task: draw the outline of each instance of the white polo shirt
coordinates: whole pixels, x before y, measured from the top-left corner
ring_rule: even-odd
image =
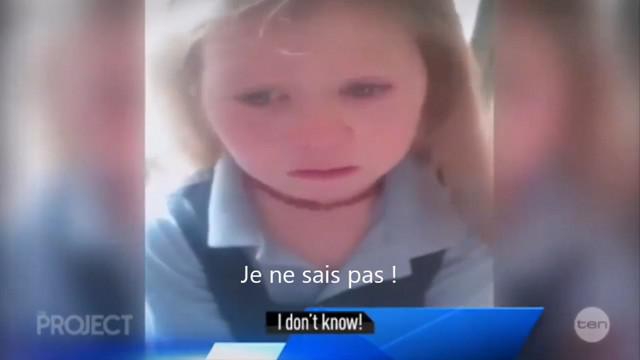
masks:
[[[446,249],[441,268],[424,294],[424,306],[450,307],[471,306],[493,306],[493,278],[492,261],[486,248],[468,232],[451,207],[447,192],[430,172],[422,170],[414,159],[406,158],[384,177],[385,187],[376,207],[374,221],[354,254],[340,270],[342,274],[352,270],[383,270],[385,280],[392,278],[392,266],[396,265],[396,279],[411,275],[411,259]],[[215,296],[209,290],[204,270],[172,217],[166,214],[147,223],[146,257],[147,336],[149,340],[173,338],[204,338],[217,341],[233,340],[228,326],[219,312]],[[254,206],[243,186],[242,171],[229,156],[225,156],[217,163],[210,191],[207,245],[212,248],[248,246],[258,248],[252,265],[267,275],[271,269],[292,270],[297,274],[316,268],[277,243],[268,239],[261,229]],[[315,303],[349,290],[345,280],[335,284],[302,284],[299,280],[292,284],[280,284],[263,281],[270,298],[277,303]]]

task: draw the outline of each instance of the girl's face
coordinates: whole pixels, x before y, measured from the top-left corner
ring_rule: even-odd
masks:
[[[408,30],[379,11],[352,7],[334,2],[324,2],[311,15],[298,19],[288,19],[278,15],[255,16],[240,20],[223,22],[213,28],[204,43],[201,91],[204,112],[226,149],[245,172],[273,188],[291,196],[318,201],[334,201],[350,197],[369,187],[401,160],[408,151],[415,135],[426,94],[426,71],[418,46]]]

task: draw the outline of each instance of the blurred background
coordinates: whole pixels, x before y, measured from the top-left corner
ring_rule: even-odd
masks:
[[[116,350],[125,358],[142,348],[144,315],[143,296],[143,220],[144,156],[143,152],[144,100],[144,9],[142,1],[128,0],[3,1],[2,83],[3,147],[4,160],[2,188],[3,228],[2,248],[4,317],[2,322],[8,343],[1,350],[8,358],[113,358]],[[66,319],[60,332],[48,325],[56,319]],[[87,320],[86,316],[98,315],[98,320]],[[110,328],[102,321],[110,315]],[[87,336],[78,336],[76,332],[85,330]]]
[[[128,0],[0,0],[0,157],[0,271],[1,291],[0,354],[12,359],[60,358],[58,351],[66,351],[66,358],[123,358],[139,356],[143,337],[144,311],[143,238],[145,194],[152,198],[171,190],[188,171],[188,165],[174,151],[175,134],[162,125],[165,111],[147,67],[154,62],[154,46],[162,42],[166,24],[154,12],[161,2]],[[520,358],[525,359],[638,359],[640,323],[639,169],[640,147],[638,0],[456,0],[464,31],[476,57],[483,94],[490,115],[487,124],[494,151],[494,220],[487,228],[486,235],[495,255],[496,301],[498,306],[545,306],[545,313]],[[130,331],[112,336],[45,336],[36,334],[37,317],[44,312],[49,315],[115,314],[132,316]],[[576,315],[584,308],[594,306],[603,310],[610,319],[610,333],[598,343],[582,341],[575,331]]]
[[[505,0],[498,3],[494,37],[494,102],[495,220],[493,238],[495,258],[496,298],[498,306],[543,306],[546,310],[522,354],[521,359],[638,359],[639,317],[639,174],[638,45],[638,0],[591,1],[587,0]],[[601,331],[609,331],[604,338],[592,343],[579,338],[578,314],[587,307],[598,307],[608,316]]]

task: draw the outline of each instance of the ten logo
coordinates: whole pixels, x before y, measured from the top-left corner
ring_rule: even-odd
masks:
[[[580,311],[576,317],[574,324],[576,333],[584,342],[595,343],[601,341],[606,337],[610,329],[610,321],[608,316],[602,309],[595,307],[589,307]]]

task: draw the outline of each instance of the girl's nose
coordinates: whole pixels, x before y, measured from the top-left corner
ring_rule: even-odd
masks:
[[[341,147],[352,141],[354,134],[353,128],[348,123],[343,115],[338,109],[335,109],[330,106],[329,105],[308,107],[298,110],[293,120],[293,124],[291,128],[290,135],[292,142],[302,148],[313,149],[328,149]]]

